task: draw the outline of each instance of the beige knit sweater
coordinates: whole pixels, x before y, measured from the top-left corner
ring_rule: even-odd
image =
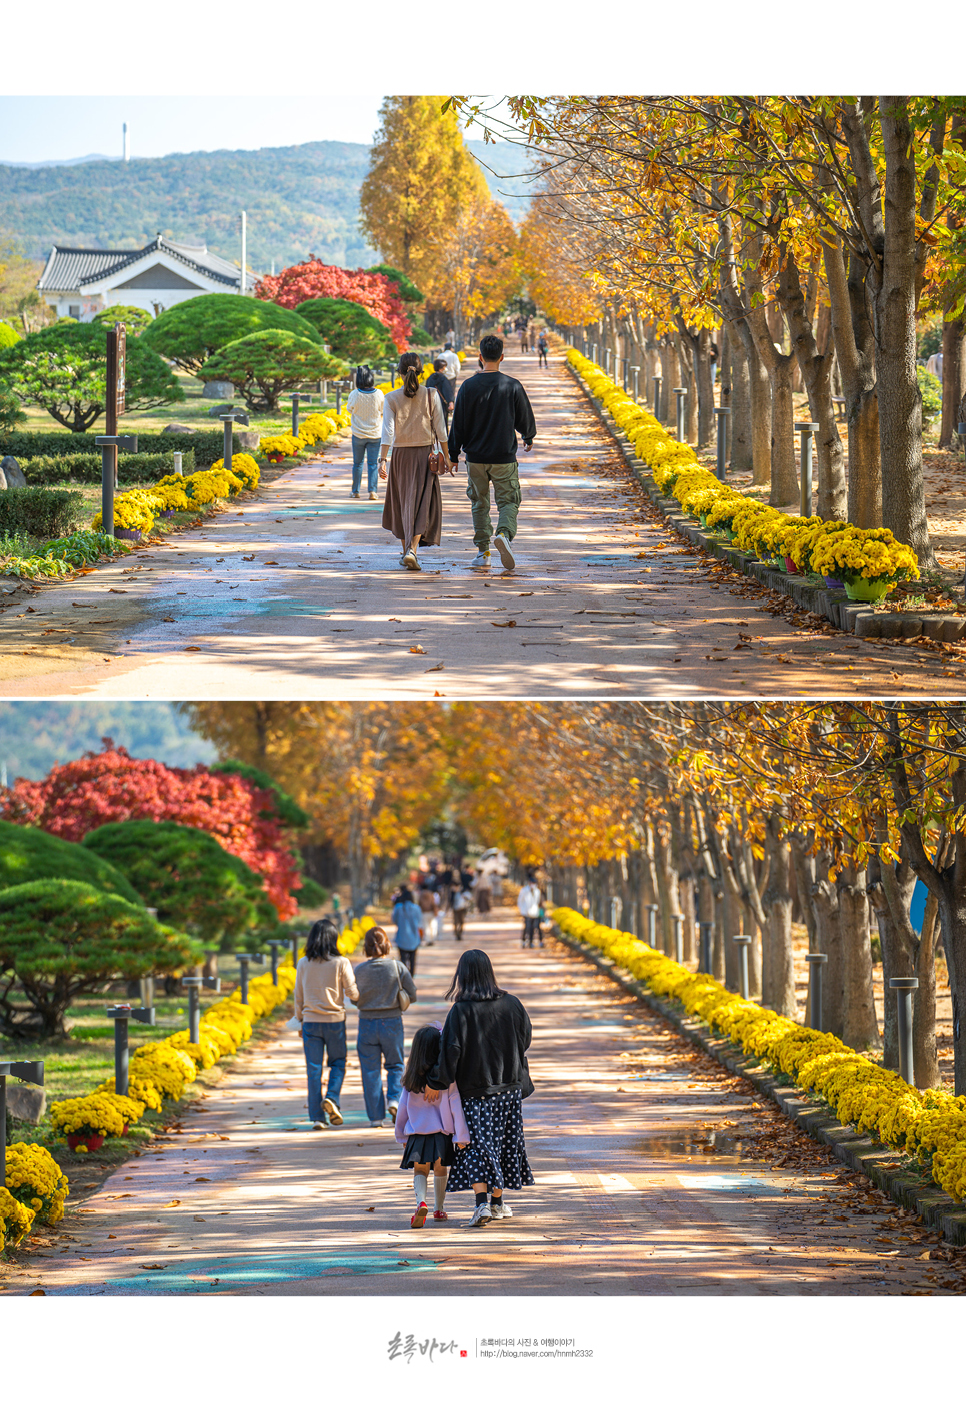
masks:
[[[413,399],[407,399],[403,388],[393,391],[384,398],[381,448],[401,447],[425,447],[432,443],[434,435],[442,445],[446,443],[447,431],[441,400],[437,392],[422,385]],[[430,419],[429,404],[432,400],[432,423]]]
[[[298,960],[294,1001],[296,1017],[307,1022],[345,1022],[345,995],[353,1001],[358,1000],[358,990],[349,960],[342,955],[332,960],[309,960],[304,956]]]

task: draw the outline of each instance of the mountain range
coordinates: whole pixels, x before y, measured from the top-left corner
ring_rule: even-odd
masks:
[[[201,151],[125,161],[100,157],[80,158],[59,164],[0,165],[0,234],[15,237],[27,257],[45,258],[52,244],[108,248],[139,248],[160,232],[176,240],[206,244],[214,252],[236,261],[240,252],[239,213],[246,209],[249,265],[261,273],[316,255],[325,262],[351,268],[376,262],[377,252],[368,247],[358,225],[359,190],[368,167],[369,147],[363,143],[317,142],[247,151]],[[467,142],[469,149],[483,161],[489,186],[518,220],[526,210],[525,183],[511,178],[530,168],[525,150],[506,143]]]

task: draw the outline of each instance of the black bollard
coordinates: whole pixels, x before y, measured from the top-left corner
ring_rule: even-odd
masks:
[[[102,455],[102,532],[113,537],[115,533],[114,522],[114,503],[117,455],[122,448],[129,452],[137,452],[138,442],[137,435],[105,435],[95,437],[95,444],[101,447]]]
[[[246,951],[237,955],[240,969],[240,982],[241,1002],[247,1004],[248,1000],[249,968],[250,963],[264,964],[264,956],[260,954],[253,954]]]
[[[673,392],[676,397],[676,426],[677,438],[680,443],[685,443],[685,422],[686,400],[687,392],[686,388],[675,388]]]
[[[726,474],[728,439],[728,427],[731,409],[726,407],[720,408],[716,407],[714,411],[717,422],[717,447],[716,474],[720,482],[724,481]]]
[[[655,375],[652,377],[654,385],[654,408],[653,412],[655,417],[660,420],[661,416],[661,395],[662,375]]]
[[[897,994],[899,1060],[899,1074],[910,1086],[914,1085],[913,1014],[912,1009],[912,996],[919,983],[917,977],[896,977],[889,980],[890,988],[896,990]]]
[[[270,948],[271,972],[273,985],[278,987],[278,973],[280,954],[280,950],[284,948],[287,942],[283,940],[271,940],[266,942]]]
[[[107,1016],[114,1020],[115,1064],[115,1094],[127,1096],[128,1090],[129,1046],[128,1027],[130,1018],[152,1026],[156,1023],[156,1008],[135,1008],[129,1004],[119,1004],[107,1009]]]
[[[683,916],[672,912],[673,932],[673,936],[675,955],[674,957],[677,963],[682,964],[684,959],[683,946]]]
[[[224,430],[223,449],[223,465],[226,471],[231,471],[233,447],[233,439],[232,435],[233,425],[236,421],[248,426],[250,418],[246,412],[238,411],[230,411],[218,416],[223,425]]]
[[[801,485],[800,515],[809,518],[812,514],[813,447],[813,435],[820,427],[817,423],[801,422],[794,425],[800,436]]]
[[[202,976],[187,976],[182,978],[182,985],[187,989],[189,1006],[188,1013],[188,1027],[189,1041],[193,1044],[198,1044],[200,1037],[200,989],[202,985]]]
[[[748,1000],[750,996],[749,989],[748,947],[751,942],[751,937],[746,935],[734,936],[734,942],[739,946],[740,968],[740,994],[743,999]]]
[[[648,943],[651,948],[656,948],[657,943],[656,930],[656,916],[659,906],[653,903],[645,904],[648,915]]]
[[[634,386],[633,397],[635,402],[639,403],[640,397],[640,391],[639,384],[641,367],[638,364],[631,367],[634,378]]]
[[[20,1080],[40,1086],[44,1086],[44,1061],[0,1061],[0,1188],[5,1188],[6,1126],[6,1079],[9,1074]]]
[[[823,966],[828,960],[827,954],[817,953],[808,953],[805,958],[809,965],[809,1000],[811,1015],[811,1026],[815,1031],[823,1032]]]
[[[290,396],[292,403],[292,417],[291,421],[292,425],[292,436],[297,437],[299,433],[299,408],[301,403],[310,403],[312,396],[309,394],[298,392]]]
[[[699,932],[701,951],[701,973],[712,974],[712,940],[713,922],[699,922]]]

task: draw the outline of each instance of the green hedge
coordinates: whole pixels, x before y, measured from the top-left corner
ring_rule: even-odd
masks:
[[[39,538],[48,539],[69,534],[79,520],[83,507],[83,496],[80,492],[56,491],[40,487],[12,488],[0,493],[0,534],[23,532]]]
[[[102,474],[102,459],[99,451],[95,454],[77,453],[54,457],[50,456],[21,460],[21,466],[29,485],[52,485],[72,481],[100,483]],[[173,453],[139,453],[133,454],[120,454],[118,466],[118,479],[120,483],[153,482],[174,472]],[[195,472],[195,457],[193,449],[182,453],[182,471],[186,475]]]
[[[25,431],[12,431],[0,438],[0,457],[10,455],[20,461],[42,457],[59,457],[78,454],[88,455],[101,453],[95,442],[96,433],[77,434]],[[138,433],[138,453],[193,452],[196,471],[206,469],[223,456],[223,432],[221,428],[190,434]],[[126,432],[122,423],[121,431]]]

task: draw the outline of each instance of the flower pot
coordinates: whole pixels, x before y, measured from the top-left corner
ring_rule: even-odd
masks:
[[[883,599],[892,586],[892,580],[878,580],[874,581],[863,578],[844,583],[848,598],[853,601],[875,603]]]
[[[844,581],[828,576],[823,576],[825,586],[829,589],[842,589],[846,588]]]
[[[787,573],[787,567],[785,557],[777,557],[773,563],[782,573]]]
[[[159,517],[167,519],[173,518],[175,514],[174,509],[167,509],[156,513]]]
[[[67,1135],[68,1146],[72,1150],[77,1150],[79,1146],[88,1151],[100,1149],[103,1144],[105,1138],[102,1134],[89,1132],[85,1134],[77,1133]]]
[[[127,1136],[129,1129],[129,1123],[124,1123],[122,1127],[122,1133],[121,1131],[122,1136]]]
[[[707,530],[708,525],[707,518],[707,513],[701,513],[700,518],[701,526]]]
[[[726,540],[730,543],[734,541],[734,532],[730,526],[723,525],[720,529],[723,533]]]
[[[143,534],[141,530],[119,527],[116,526],[114,532],[115,538],[135,542],[140,542]]]
[[[796,575],[802,573],[795,564],[791,557],[786,555],[784,558],[786,573]]]

